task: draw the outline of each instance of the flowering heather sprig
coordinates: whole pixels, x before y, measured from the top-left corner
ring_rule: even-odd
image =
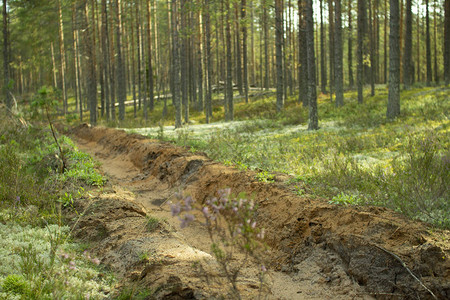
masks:
[[[192,222],[195,220],[195,216],[189,212],[193,210],[192,206],[195,202],[191,196],[188,196],[183,198],[181,194],[177,193],[175,195],[179,200],[183,200],[184,204],[185,205],[181,205],[180,203],[171,204],[171,210],[172,216],[178,216],[179,221],[180,219],[180,224],[181,228],[185,228],[186,227]]]
[[[257,223],[255,219],[256,213],[256,207],[254,201],[246,199],[243,195],[236,197],[233,196],[230,188],[217,190],[217,196],[206,201],[205,206],[201,207],[201,211],[206,221],[206,226],[212,226],[213,223],[218,226],[215,222],[221,217],[225,217],[230,226],[228,228],[233,230],[229,233],[234,237],[243,237],[248,240],[256,239],[264,239],[265,231],[257,228]],[[180,202],[171,204],[171,210],[172,216],[177,216],[180,221],[181,228],[186,227],[196,219],[192,213],[195,202],[191,196],[187,196],[183,197],[181,193],[174,194]]]

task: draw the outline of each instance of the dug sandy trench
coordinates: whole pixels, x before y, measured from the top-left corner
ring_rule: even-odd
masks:
[[[258,182],[252,172],[244,172],[213,161],[203,154],[192,153],[183,148],[122,131],[105,128],[92,128],[85,124],[71,130],[69,134],[75,138],[80,149],[88,153],[101,162],[103,171],[110,179],[110,187],[89,201],[77,204],[87,212],[77,223],[74,235],[91,243],[104,264],[109,266],[122,277],[124,284],[151,289],[153,299],[200,299],[229,298],[229,287],[211,255],[208,234],[199,221],[182,230],[177,219],[171,217],[169,204],[177,191],[189,194],[200,204],[215,195],[220,188],[230,187],[234,193],[244,192],[253,196],[258,205],[258,222],[266,229],[267,257],[267,270],[263,291],[259,289],[260,265],[250,262],[246,263],[238,280],[238,286],[244,299],[255,299],[260,296],[272,299],[450,299],[450,235],[448,231],[430,230],[425,224],[407,219],[385,208],[373,207],[344,207],[329,204],[325,201],[297,196],[282,182],[287,179],[282,175],[276,176],[274,184]],[[149,216],[161,220],[153,230],[147,228]],[[193,266],[196,261],[201,261],[202,269]]]

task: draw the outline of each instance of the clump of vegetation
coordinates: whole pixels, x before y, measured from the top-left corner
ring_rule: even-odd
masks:
[[[96,258],[92,258],[87,252],[79,253],[75,244],[68,243],[67,238],[70,230],[67,226],[50,225],[45,228],[33,227],[11,223],[4,225],[0,223],[0,259],[2,263],[0,267],[0,299],[106,299],[113,288],[114,280],[110,275],[99,268],[100,261]],[[53,243],[56,233],[66,238],[58,242],[58,249],[55,253]]]
[[[264,292],[264,276],[266,269],[262,261],[262,256],[261,251],[265,248],[261,241],[264,239],[264,228],[259,227],[256,220],[257,207],[253,200],[248,200],[245,194],[233,195],[230,188],[217,191],[218,196],[206,201],[205,205],[197,205],[191,196],[183,196],[179,193],[177,196],[180,202],[171,205],[172,215],[178,217],[182,228],[189,226],[195,219],[192,212],[196,209],[201,211],[205,221],[204,225],[208,231],[211,244],[211,252],[217,262],[224,277],[227,281],[231,288],[227,297],[234,299],[241,299],[240,293],[237,282],[243,268],[251,259],[260,263],[260,288],[259,298],[261,298]],[[236,253],[244,254],[243,260],[236,260]]]
[[[147,216],[147,220],[146,225],[147,230],[151,232],[157,229],[160,223],[159,219],[155,218],[156,217]]]
[[[10,115],[3,115],[0,122],[0,295],[0,299],[98,299],[107,298],[113,288],[114,279],[99,267],[100,261],[86,253],[80,253],[76,244],[69,242],[70,229],[62,223],[61,208],[72,206],[74,199],[84,197],[84,187],[103,184],[105,180],[95,168],[95,164],[89,156],[78,151],[70,139],[63,136],[57,137],[50,121],[49,127],[32,125],[20,118]]]

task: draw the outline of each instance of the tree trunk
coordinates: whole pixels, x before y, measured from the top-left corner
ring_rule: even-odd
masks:
[[[136,85],[136,64],[135,53],[136,51],[135,46],[136,46],[135,42],[135,38],[134,27],[132,21],[131,22],[130,26],[131,36],[131,77],[132,85],[133,105],[133,114],[134,118],[137,118],[137,104]],[[130,15],[132,15],[133,11],[132,12],[132,7],[130,7]]]
[[[204,14],[205,28],[206,50],[206,71],[207,87],[205,103],[205,107],[206,123],[210,122],[212,118],[212,65],[211,42],[211,35],[210,12],[210,8],[209,6],[210,0],[205,0]]]
[[[66,82],[65,78],[66,62],[65,51],[64,40],[63,21],[61,3],[62,0],[58,0],[58,17],[59,25],[58,23],[59,33],[59,48],[61,60],[61,81],[63,101],[63,113],[66,114],[67,112],[68,106],[67,99]]]
[[[357,61],[358,59],[357,72],[357,76],[358,98],[358,103],[363,104],[363,96],[364,74],[364,64],[363,59],[365,32],[365,16],[366,12],[365,3],[366,0],[358,0],[358,29],[357,33],[358,37]]]
[[[352,43],[353,41],[352,34],[353,36],[352,28],[353,30],[352,23],[352,1],[354,0],[348,0],[348,33],[349,31],[348,38],[348,64],[349,82],[349,86],[351,89],[354,85],[353,68],[353,54],[352,56],[353,51],[353,47]]]
[[[344,102],[343,91],[343,58],[342,41],[341,26],[342,28],[341,7],[341,0],[335,0],[335,25],[334,23],[335,31],[335,79],[336,101],[336,106],[338,107],[343,106]]]
[[[445,28],[444,29],[444,71],[445,83],[447,86],[450,82],[450,0],[445,0],[445,17],[444,24]]]
[[[387,110],[387,118],[392,119],[396,117],[400,114],[400,62],[399,25],[399,0],[390,0],[390,22],[389,45],[390,52],[389,53],[389,90]]]
[[[246,0],[241,0],[241,20],[243,21],[242,30],[242,43],[243,65],[243,84],[245,100],[245,103],[248,103],[249,86],[248,81],[248,60],[247,39],[247,23],[246,12],[247,8],[246,4]]]
[[[417,66],[416,70],[417,76],[417,82],[420,82],[421,80],[421,72],[420,68],[421,66],[420,61],[421,63],[420,51],[421,47],[420,46],[420,35],[421,33],[420,28],[421,30],[420,21],[420,4],[421,3],[417,2],[417,12],[418,10],[417,17],[417,22],[416,26],[417,30],[417,38],[416,42],[417,48]]]
[[[370,55],[370,76],[371,92],[371,96],[375,96],[375,59],[374,61],[375,55],[375,49],[374,45],[375,41],[374,36],[374,30],[372,25],[372,0],[369,0],[369,27],[368,25],[369,31],[369,35]]]
[[[333,0],[328,0],[329,23],[329,42],[328,47],[329,45],[329,73],[330,83],[329,81],[330,87],[330,98],[332,101],[333,97],[333,91],[335,83],[334,80],[335,79],[334,74],[334,67],[335,69],[334,62],[334,56],[335,58],[334,51],[335,53],[334,46],[334,26],[333,5]]]
[[[270,75],[269,66],[269,57],[268,48],[269,40],[268,33],[269,35],[268,28],[268,20],[267,7],[266,0],[263,0],[263,21],[264,41],[264,53],[265,65],[264,72],[265,70],[264,81],[264,86],[267,91],[269,88],[269,73]]]
[[[181,83],[180,80],[180,51],[179,46],[178,27],[177,0],[172,0],[171,3],[172,13],[171,18],[172,30],[171,34],[172,36],[173,56],[173,64],[172,68],[173,88],[172,93],[173,101],[175,108],[175,128],[182,128],[182,110],[180,98]]]
[[[326,93],[327,78],[326,66],[325,61],[326,63],[326,54],[324,42],[325,37],[325,32],[323,22],[323,0],[320,0],[320,59],[321,87],[321,91],[322,93]]]
[[[315,61],[314,38],[314,32],[313,9],[313,0],[306,0],[306,37],[307,59],[308,81],[308,93],[309,113],[309,117],[308,130],[315,130],[319,129],[318,123],[318,119],[316,87],[316,70]]]
[[[407,89],[411,86],[413,80],[412,79],[413,74],[412,67],[412,9],[411,11],[412,5],[412,0],[406,0],[405,26],[404,43],[403,67],[403,78],[404,88]]]
[[[429,0],[425,0],[426,6],[426,58],[427,78],[427,85],[430,85],[432,81],[432,75],[431,54],[431,47],[430,36],[429,15]]]
[[[8,30],[8,20],[7,5],[7,1],[3,0],[3,49],[4,71],[4,90],[6,103],[6,107],[9,109],[13,108],[12,107],[12,103],[11,98],[9,92],[9,80],[10,82],[9,75],[9,60],[8,47],[9,43]]]
[[[116,37],[117,59],[117,69],[116,73],[117,77],[117,92],[119,107],[119,119],[120,121],[124,120],[125,116],[126,87],[125,68],[123,60],[122,49],[122,27],[121,4],[121,0],[116,0]]]
[[[109,41],[107,11],[107,7],[106,0],[102,0],[102,36],[101,43],[102,47],[103,65],[104,90],[105,96],[105,103],[104,103],[106,110],[106,119],[109,120],[110,116],[110,111],[109,90],[110,92],[109,83],[110,85],[109,76]]]
[[[238,2],[234,2],[235,16],[235,47],[236,69],[236,76],[237,86],[239,93],[239,95],[243,96],[244,94],[243,86],[242,71],[242,61],[241,48],[240,33],[241,29],[240,28],[240,23],[239,4]]]
[[[247,21],[250,22],[251,40],[250,38],[251,50],[251,85],[254,86],[256,85],[256,62],[255,53],[254,28],[254,7],[253,0],[250,0],[250,1],[249,5],[251,14],[250,16],[250,20]]]
[[[387,83],[387,42],[388,44],[387,39],[387,14],[385,14],[384,21],[384,70],[383,68],[384,74],[384,83]],[[387,0],[384,0],[384,6],[386,13],[387,11]]]
[[[307,55],[304,54],[307,53],[306,32],[306,15],[305,0],[298,0],[299,28],[299,57],[299,69],[298,67],[299,75],[299,97],[298,101],[302,103],[304,107],[308,106],[308,66]]]
[[[150,0],[147,0],[146,6],[147,10],[147,46],[148,68],[148,81],[149,103],[149,107],[150,111],[153,111],[154,107],[154,87],[153,76],[152,55],[152,46],[151,23],[151,11]]]
[[[225,105],[227,106],[227,110],[226,121],[232,121],[234,116],[233,101],[233,95],[232,72],[232,60],[231,29],[231,13],[230,4],[229,0],[226,0],[225,4],[226,14],[226,64],[227,68],[226,77],[226,98]]]
[[[139,10],[140,12],[140,3],[139,0],[136,4],[135,16],[136,26],[137,58],[137,71],[138,97],[138,110],[142,109],[141,108],[142,97],[142,66],[141,57],[142,50],[141,52],[142,45],[141,36],[140,15]]]
[[[435,0],[434,3],[434,27],[433,31],[434,35],[434,72],[435,76],[434,79],[437,84],[438,84],[439,80],[438,64],[437,59],[438,55],[437,50],[437,6],[438,5],[437,0]]]
[[[89,104],[90,112],[90,121],[91,125],[95,126],[97,121],[97,89],[96,78],[95,59],[94,36],[94,32],[93,28],[94,24],[88,25],[88,8],[87,1],[83,2],[84,8],[85,25],[86,25],[84,33],[85,37],[85,51],[87,70],[87,99]],[[92,13],[94,13],[93,8],[92,9]]]
[[[275,13],[276,47],[276,60],[277,86],[277,90],[276,94],[277,94],[276,106],[278,113],[282,110],[284,105],[283,92],[283,52],[282,48],[283,44],[283,23],[282,0],[275,0]]]
[[[180,31],[181,35],[181,51],[180,55],[181,61],[181,84],[182,100],[182,104],[184,111],[184,123],[188,123],[189,121],[188,84],[188,40],[187,33],[188,29],[187,22],[187,17],[188,11],[187,4],[186,2],[190,0],[181,0],[181,26]]]
[[[50,43],[51,54],[52,66],[53,84],[56,89],[58,87],[57,82],[57,71],[55,58],[53,42]],[[5,87],[7,86],[6,84]]]

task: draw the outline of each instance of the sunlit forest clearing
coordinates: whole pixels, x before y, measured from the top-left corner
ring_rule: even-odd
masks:
[[[2,0],[2,63],[0,107],[0,299],[28,299],[450,299],[450,118],[450,0],[201,0]]]

